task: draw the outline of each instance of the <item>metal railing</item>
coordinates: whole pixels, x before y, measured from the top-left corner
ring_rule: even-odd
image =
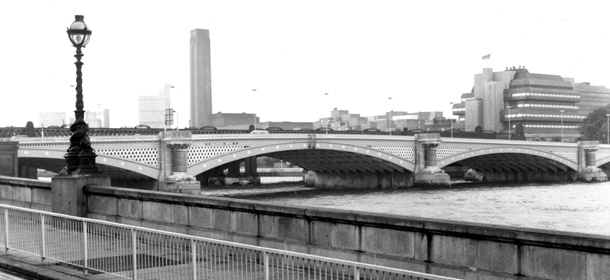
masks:
[[[53,263],[70,266],[83,270],[85,274],[106,273],[129,279],[293,279],[414,279],[447,280],[456,278],[451,278],[404,270],[293,252],[187,235],[85,218],[81,218],[5,205],[0,205],[1,220],[0,225],[0,247],[4,247],[7,254],[11,251],[17,251],[41,257],[41,261],[48,264]]]

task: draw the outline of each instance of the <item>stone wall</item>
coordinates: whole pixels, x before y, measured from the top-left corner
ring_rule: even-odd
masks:
[[[284,206],[237,199],[203,197],[107,187],[90,186],[85,188],[88,204],[88,217],[194,235],[363,262],[467,279],[610,279],[610,237],[508,227],[388,215],[382,215],[351,211],[339,211],[310,207]]]
[[[51,189],[51,183],[33,179],[0,176],[0,204],[6,204],[21,207],[46,211],[51,211],[52,198]]]

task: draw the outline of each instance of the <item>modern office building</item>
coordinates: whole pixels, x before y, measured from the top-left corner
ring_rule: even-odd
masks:
[[[200,127],[208,125],[212,125],[212,103],[211,80],[211,62],[210,45],[209,30],[203,29],[191,30],[190,37],[190,116],[189,127]]]
[[[220,129],[248,129],[252,125],[256,126],[259,121],[255,114],[247,113],[223,113],[219,112],[210,116],[210,122],[206,125],[213,126]]]
[[[139,96],[139,125],[147,125],[153,128],[165,128],[165,110],[172,107],[171,106],[170,90],[173,86],[169,85],[165,85],[164,89],[160,90],[158,94],[154,96]]]
[[[66,116],[66,112],[40,112],[39,115],[39,121],[38,125],[42,127],[57,126],[61,126],[67,122]]]
[[[283,130],[310,130],[314,129],[314,123],[310,122],[288,122],[290,121],[282,122],[274,122],[268,121],[270,122],[263,122],[257,125],[257,128],[262,129],[275,128],[279,128]]]
[[[108,128],[110,127],[109,120],[109,109],[105,109],[101,111],[86,111],[85,114],[85,120],[88,125],[92,128]]]
[[[459,120],[464,120],[465,131],[474,131],[478,128],[489,131],[503,132],[514,131],[518,125],[522,125],[527,138],[548,137],[561,137],[574,138],[578,136],[577,129],[587,115],[595,109],[610,104],[610,90],[603,86],[593,86],[588,83],[575,83],[573,78],[567,78],[555,75],[530,73],[525,67],[513,68],[494,73],[491,68],[484,68],[482,74],[475,74],[474,81],[474,86],[471,93],[462,94],[460,103],[454,104],[452,110]]]

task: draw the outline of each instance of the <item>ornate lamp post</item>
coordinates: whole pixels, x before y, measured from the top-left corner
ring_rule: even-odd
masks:
[[[70,127],[72,134],[70,138],[70,146],[64,158],[66,159],[66,165],[60,173],[62,175],[95,174],[100,173],[95,164],[95,160],[96,154],[91,146],[89,137],[86,132],[90,129],[84,120],[84,107],[82,91],[82,74],[81,70],[83,63],[80,61],[83,55],[81,49],[85,47],[88,42],[92,33],[87,27],[84,21],[84,16],[80,15],[76,15],[75,20],[70,26],[67,31],[68,36],[72,44],[76,49],[76,53],[74,57],[76,58],[76,102],[75,121]]]

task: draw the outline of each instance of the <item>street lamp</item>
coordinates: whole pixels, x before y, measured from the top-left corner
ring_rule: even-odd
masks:
[[[82,64],[81,59],[83,55],[81,49],[85,47],[89,40],[92,33],[84,22],[84,15],[76,15],[74,21],[67,30],[68,36],[72,44],[76,49],[75,57],[77,61],[75,62],[76,68],[76,100],[75,121],[70,127],[72,134],[70,138],[70,145],[64,157],[66,160],[66,165],[60,172],[61,175],[92,174],[100,173],[96,166],[95,161],[96,154],[91,146],[90,140],[87,134],[89,127],[84,120],[84,107],[82,91]]]
[[[563,127],[564,127],[563,123],[564,115],[565,110],[560,110],[561,116],[561,141],[563,144],[564,140],[564,131]]]
[[[607,144],[610,144],[610,114],[606,114],[607,118]]]
[[[508,112],[508,139],[510,142],[511,138],[511,126],[510,121],[511,117],[511,113],[510,111],[512,107],[511,106],[507,106]]]
[[[389,121],[390,131],[390,135],[392,135],[392,113],[393,113],[391,109],[390,112],[390,117]],[[391,103],[392,97],[388,97],[389,101],[390,99],[390,105]]]

